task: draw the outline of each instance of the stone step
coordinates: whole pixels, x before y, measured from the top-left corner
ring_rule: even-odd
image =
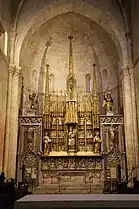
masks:
[[[34,188],[34,193],[37,194],[43,194],[48,193],[52,194],[61,193],[69,194],[73,193],[78,194],[95,193],[103,193],[103,189],[102,185],[92,185],[91,188],[89,184],[79,185],[60,185],[60,188],[59,185],[55,184],[50,184],[52,185],[41,186]]]

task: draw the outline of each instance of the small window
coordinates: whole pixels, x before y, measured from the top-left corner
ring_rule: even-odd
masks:
[[[5,30],[4,37],[4,53],[7,57],[8,51],[8,34]]]
[[[2,25],[1,24],[0,22],[0,47],[3,53],[5,53],[5,31]]]
[[[91,79],[91,75],[90,74],[86,74],[85,79],[86,87],[86,91],[87,93],[92,92],[92,86]]]
[[[108,88],[108,76],[107,69],[104,69],[103,72],[103,91],[106,91]]]

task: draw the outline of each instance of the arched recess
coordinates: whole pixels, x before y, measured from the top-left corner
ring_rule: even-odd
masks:
[[[17,29],[17,33],[15,45],[14,59],[14,63],[19,64],[19,59],[21,47],[25,36],[30,28],[32,27],[32,32],[36,33],[35,32],[37,27],[38,28],[47,21],[52,18],[64,13],[70,12],[74,12],[82,15],[85,16],[99,24],[102,28],[109,33],[116,46],[119,54],[121,54],[121,65],[126,65],[128,62],[125,33],[123,24],[121,20],[116,21],[117,18],[114,18],[115,12],[115,10],[112,10],[112,15],[109,9],[109,4],[111,4],[111,1],[107,2],[105,12],[104,11],[103,6],[95,1],[94,0],[93,5],[91,1],[76,1],[78,0],[72,1],[65,1],[67,0],[59,1],[53,1],[53,5],[49,1],[44,3],[43,0],[39,2],[36,9],[34,3],[31,5],[32,2],[31,0],[26,2],[25,6],[21,11],[21,13],[19,17]],[[27,7],[31,9],[30,13],[26,13]],[[30,5],[32,6],[30,8],[29,5]],[[105,9],[105,4],[104,7]],[[119,16],[118,19],[120,18]]]

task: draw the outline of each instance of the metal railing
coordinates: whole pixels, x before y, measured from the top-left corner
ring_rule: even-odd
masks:
[[[127,171],[128,175],[128,177],[126,173],[121,180],[122,183],[127,183],[125,184],[131,183],[131,186],[133,186],[133,181],[134,177],[133,173],[136,169],[136,167],[132,167],[132,169],[128,169]]]

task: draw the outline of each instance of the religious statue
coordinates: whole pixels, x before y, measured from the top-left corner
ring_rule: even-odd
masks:
[[[109,130],[109,149],[111,149],[115,147],[116,147],[116,139],[115,136],[116,138],[115,133],[115,129],[112,125]]]
[[[44,153],[50,153],[51,149],[51,140],[48,135],[47,130],[46,132],[45,130],[43,139],[44,143]]]
[[[75,151],[75,143],[76,131],[71,127],[70,127],[68,135],[68,144],[69,150],[71,150]]]
[[[107,115],[112,114],[113,114],[113,100],[110,93],[106,94],[108,95],[104,95],[103,107],[106,107],[106,111]]]
[[[95,135],[93,139],[94,147],[94,153],[96,153],[100,154],[101,152],[101,143],[102,141],[99,135],[100,135],[99,132],[99,130],[96,130],[95,133]]]
[[[29,102],[30,104],[29,109],[32,110],[37,110],[38,106],[38,95],[35,93],[31,93],[33,94],[29,94]]]

